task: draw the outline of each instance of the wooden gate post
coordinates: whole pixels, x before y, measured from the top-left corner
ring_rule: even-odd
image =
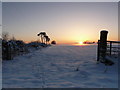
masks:
[[[98,40],[98,44],[97,51],[97,61],[101,60],[100,59],[100,40]]]
[[[7,56],[7,60],[12,60],[13,59],[13,55],[11,47],[12,46],[8,44],[8,49]]]
[[[106,55],[107,45],[107,37],[108,31],[104,30],[103,29],[100,33],[100,56],[104,59]]]

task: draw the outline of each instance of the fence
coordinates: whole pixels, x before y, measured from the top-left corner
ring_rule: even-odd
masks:
[[[110,56],[111,57],[118,58],[120,51],[120,42],[118,41],[106,41],[107,43],[106,51],[105,56]],[[97,57],[97,61],[101,60],[99,59],[102,58],[102,54],[104,51],[105,50],[100,47],[100,40],[98,40],[98,46]]]
[[[18,40],[14,41],[16,40],[13,41],[13,40],[10,41],[2,40],[2,60],[12,60],[13,58],[14,57],[21,54],[26,53],[28,52],[28,48],[27,47],[23,41]]]
[[[107,55],[108,56],[118,58],[118,57],[120,53],[120,41],[107,41],[107,37],[108,31],[104,31],[106,30],[102,31],[101,30],[100,40],[98,40],[98,44],[97,55],[97,61],[100,61],[100,59],[105,59]]]
[[[117,58],[120,51],[120,42],[118,41],[107,41],[107,50],[106,54],[110,56],[112,56]]]

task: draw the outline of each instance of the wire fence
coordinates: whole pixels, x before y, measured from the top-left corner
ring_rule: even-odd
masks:
[[[120,51],[120,42],[118,41],[107,41],[107,50],[106,55],[118,58]]]
[[[97,57],[97,61],[99,61],[102,57],[103,52],[107,52],[105,54],[105,56],[108,56],[118,58],[120,53],[120,41],[106,41],[107,46],[106,49],[103,49],[100,44],[101,44],[99,39],[98,41],[98,46]]]

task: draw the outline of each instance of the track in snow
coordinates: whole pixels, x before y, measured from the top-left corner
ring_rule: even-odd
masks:
[[[10,61],[3,61],[3,88],[28,88],[74,88],[72,87],[79,88],[98,88],[102,87],[113,88],[117,87],[117,65],[115,65],[109,68],[109,70],[107,73],[103,73],[104,67],[104,65],[100,64],[96,64],[96,46],[50,46],[52,47],[43,48],[42,50],[38,50],[28,54],[22,56],[16,57],[14,60]],[[79,65],[79,71],[76,71],[76,69]]]

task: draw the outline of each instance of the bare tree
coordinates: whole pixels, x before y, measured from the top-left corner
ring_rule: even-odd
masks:
[[[46,36],[46,32],[39,32],[41,33],[37,34],[37,36],[41,36],[41,43],[45,43],[45,39],[44,36]]]
[[[48,38],[47,34],[46,36],[44,36],[46,44],[47,44]]]
[[[53,40],[51,43],[52,44],[56,44],[56,41]]]
[[[2,39],[7,41],[9,37],[9,33],[7,32],[3,32],[2,35]]]
[[[15,41],[16,39],[14,36],[14,34],[11,39],[11,40]]]

